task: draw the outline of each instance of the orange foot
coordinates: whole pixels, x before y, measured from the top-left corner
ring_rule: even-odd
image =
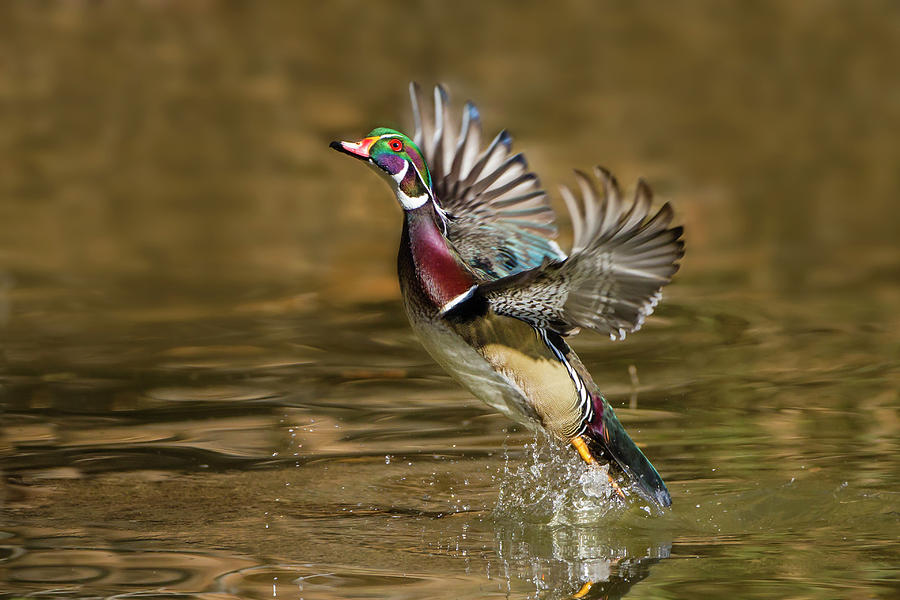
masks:
[[[578,452],[581,458],[589,465],[598,465],[597,461],[593,456],[590,451],[587,444],[582,436],[577,436],[569,441]],[[621,488],[609,473],[607,473],[608,480],[612,487],[623,500],[625,499],[625,495]],[[576,596],[576,598],[581,596]]]
[[[583,598],[588,594],[594,582],[588,581],[571,597],[575,600]]]

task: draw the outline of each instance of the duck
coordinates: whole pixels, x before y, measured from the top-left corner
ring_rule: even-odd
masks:
[[[673,226],[674,211],[669,202],[652,211],[652,189],[640,179],[630,199],[624,197],[613,174],[598,165],[591,175],[575,170],[576,188],[559,187],[573,227],[573,247],[566,254],[557,243],[556,217],[549,196],[521,153],[513,152],[511,135],[504,129],[483,145],[480,112],[472,102],[465,102],[458,130],[452,123],[449,96],[443,85],[434,86],[432,114],[427,114],[422,89],[414,82],[409,88],[414,126],[412,137],[389,127],[378,127],[357,141],[333,141],[329,147],[366,163],[388,183],[402,209],[403,221],[396,268],[405,312],[422,346],[455,381],[489,406],[517,422],[569,445],[590,467],[610,466],[606,474],[615,493],[625,499],[625,488],[660,507],[671,506],[671,496],[661,476],[627,432],[568,341],[584,328],[621,340],[639,329],[661,300],[661,288],[670,282],[684,254],[683,226]]]

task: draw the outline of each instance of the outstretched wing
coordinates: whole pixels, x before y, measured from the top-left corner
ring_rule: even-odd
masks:
[[[615,179],[599,166],[596,171],[604,192],[600,198],[593,183],[586,175],[576,172],[582,199],[581,204],[567,187],[561,190],[571,214],[575,233],[573,251],[566,260],[547,261],[540,267],[479,285],[468,302],[486,302],[495,312],[523,320],[535,326],[567,334],[583,326],[609,335],[615,339],[623,339],[626,333],[637,330],[659,301],[661,288],[670,281],[679,266],[678,261],[683,255],[682,227],[670,227],[673,215],[671,207],[666,204],[651,216],[651,191],[645,183],[639,182],[632,202],[622,201]]]
[[[502,130],[485,149],[481,150],[482,129],[478,110],[470,101],[465,104],[459,134],[454,133],[449,112],[447,93],[442,86],[436,86],[434,92],[434,119],[424,117],[421,90],[417,84],[410,83],[410,93],[415,124],[414,141],[422,151],[431,174],[433,192],[449,218],[448,238],[465,262],[484,279],[490,281],[539,266],[545,259],[562,260],[566,256],[553,240],[556,236],[555,215],[536,175],[529,170],[523,154],[512,154],[510,136]]]

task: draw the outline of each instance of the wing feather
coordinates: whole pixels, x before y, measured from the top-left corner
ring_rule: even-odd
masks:
[[[457,135],[453,127],[447,92],[442,86],[435,86],[433,119],[423,112],[424,105],[422,89],[412,82],[410,92],[415,131],[413,139],[422,151],[431,173],[433,192],[449,218],[447,236],[465,262],[485,280],[489,281],[539,266],[546,260],[563,260],[565,256],[553,240],[556,236],[555,215],[537,176],[530,171],[524,155],[512,153],[512,139],[505,129],[495,136],[485,150],[481,151],[482,129],[479,111],[472,102],[467,102],[462,112],[462,119]]]
[[[625,334],[639,329],[661,298],[661,288],[669,282],[676,271],[684,251],[682,226],[671,227],[674,214],[669,204],[665,204],[653,215],[650,211],[652,193],[646,183],[639,181],[631,202],[622,201],[617,182],[608,171],[598,167],[595,174],[603,193],[599,195],[593,180],[583,173],[575,173],[581,200],[568,188],[562,188],[562,195],[571,213],[574,231],[573,253],[564,260],[548,259],[539,267],[479,285],[472,302],[486,301],[495,312],[523,320],[536,326],[567,334],[584,327],[611,335],[615,339],[624,338]]]

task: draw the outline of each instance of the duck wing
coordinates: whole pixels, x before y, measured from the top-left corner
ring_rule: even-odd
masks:
[[[410,83],[410,94],[415,125],[414,141],[422,151],[431,173],[433,192],[448,219],[447,236],[465,262],[484,280],[491,281],[538,267],[546,260],[556,261],[564,259],[565,255],[553,240],[556,236],[555,214],[537,176],[530,172],[524,154],[512,152],[512,137],[503,130],[482,151],[482,127],[478,109],[470,101],[465,104],[458,134],[452,126],[447,91],[441,86],[435,86],[433,118],[429,119],[423,112],[424,100],[418,84]]]
[[[547,329],[566,335],[583,326],[621,340],[627,332],[637,331],[659,301],[662,287],[668,283],[679,267],[678,261],[683,255],[682,227],[671,227],[673,212],[668,203],[651,215],[651,190],[645,183],[639,182],[632,202],[623,202],[615,180],[608,172],[598,167],[596,172],[603,189],[602,197],[590,177],[576,171],[581,202],[569,188],[562,188],[562,194],[571,213],[575,233],[572,254],[563,260],[547,259],[538,267],[479,285],[450,310],[461,314],[490,308],[497,313],[521,319],[538,328]]]

